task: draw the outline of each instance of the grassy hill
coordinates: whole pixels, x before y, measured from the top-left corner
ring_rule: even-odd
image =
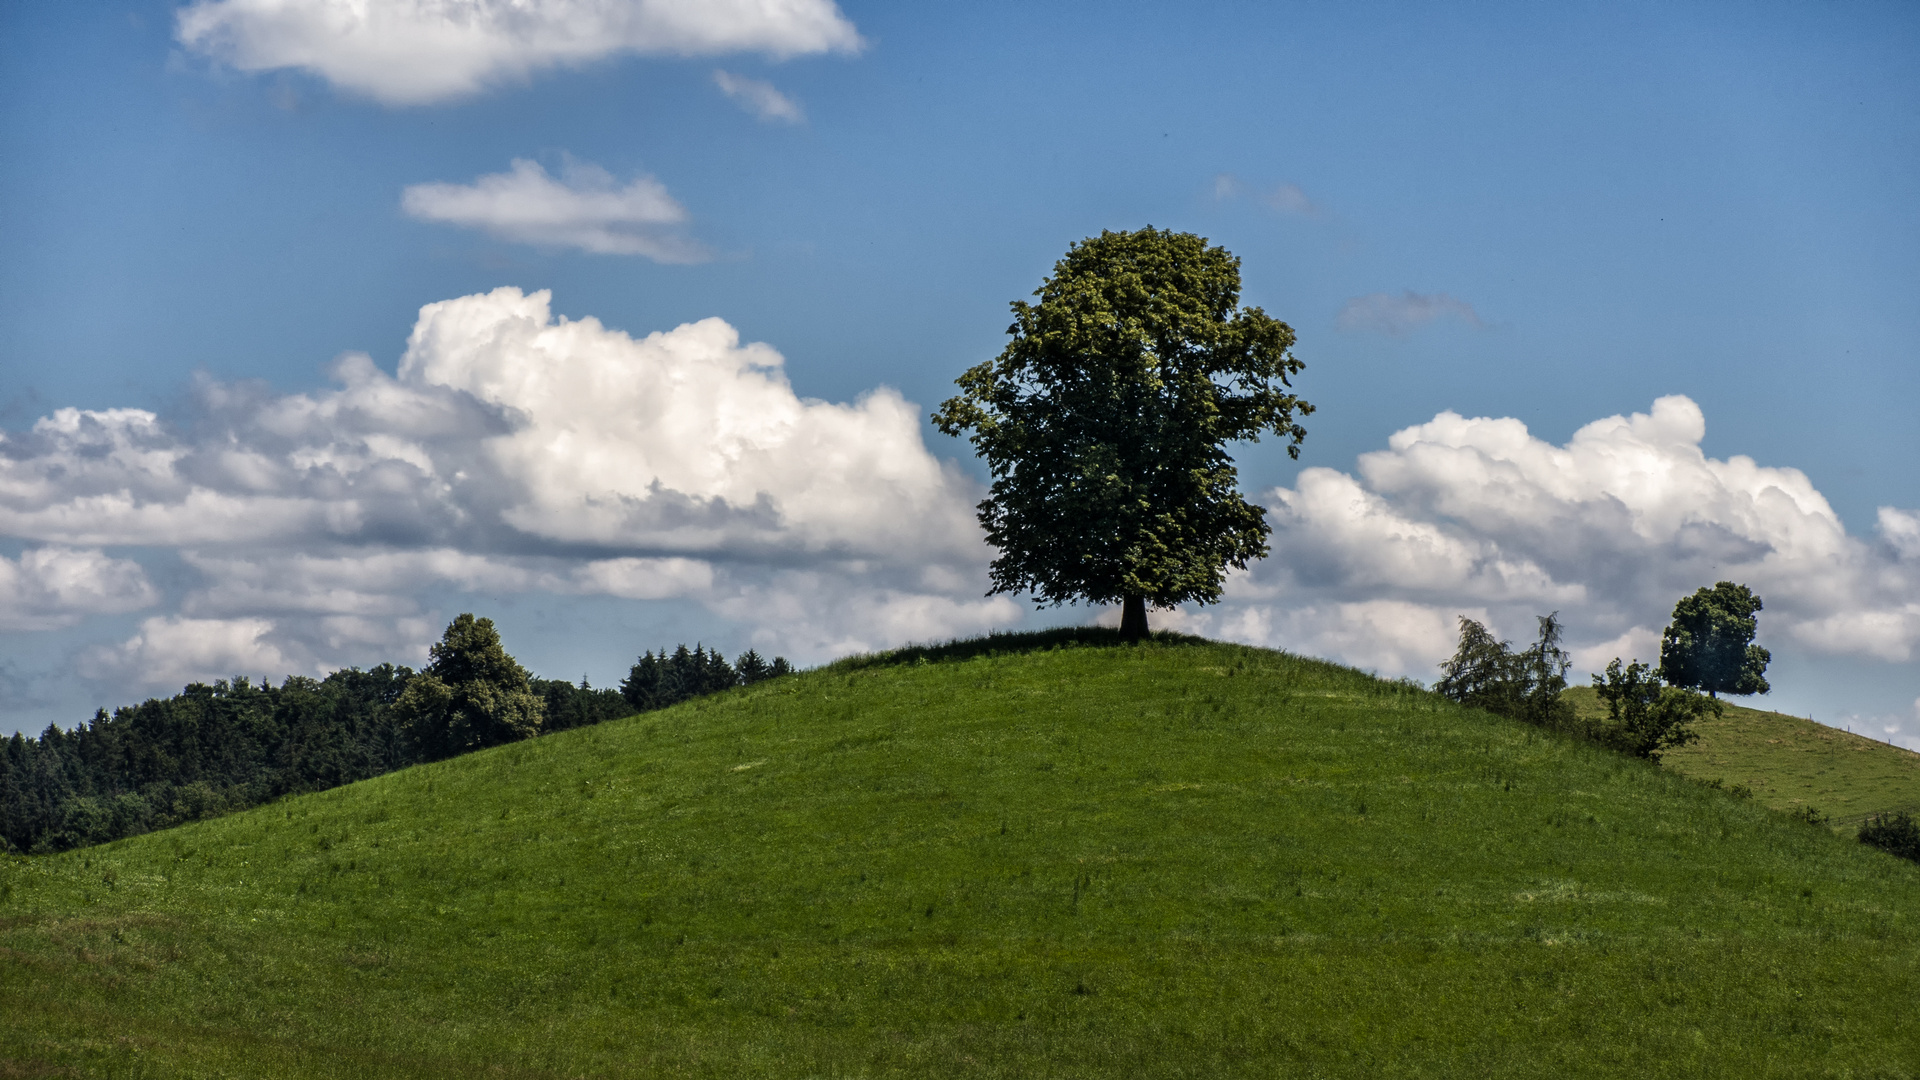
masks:
[[[1699,741],[1666,756],[1667,767],[1696,779],[1747,788],[1763,804],[1783,812],[1812,808],[1829,816],[1833,828],[1851,836],[1869,814],[1898,810],[1920,813],[1920,754],[1801,718],[1723,701],[1724,715],[1696,723]],[[1591,687],[1575,687],[1567,693],[1582,716],[1605,717],[1607,708]]]
[[[1681,776],[1324,663],[1244,647],[1168,640],[1137,647],[1089,647],[1056,635],[844,664],[632,718],[521,743],[98,848],[5,863],[0,885],[0,1076],[633,1077],[1920,1076],[1920,868]]]

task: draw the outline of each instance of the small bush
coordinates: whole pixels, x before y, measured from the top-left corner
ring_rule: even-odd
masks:
[[[1791,816],[1810,825],[1825,827],[1829,825],[1831,820],[1829,815],[1812,806],[1804,806],[1792,812]]]
[[[1909,812],[1902,811],[1869,816],[1860,828],[1858,835],[1860,841],[1906,859],[1920,862],[1920,826]]]
[[[1709,713],[1719,716],[1723,709],[1718,701],[1688,689],[1662,685],[1658,671],[1635,660],[1624,668],[1617,657],[1608,664],[1604,677],[1595,674],[1592,684],[1600,697],[1608,703],[1608,726],[1598,733],[1599,740],[1634,756],[1656,761],[1667,751],[1698,740],[1690,724]]]

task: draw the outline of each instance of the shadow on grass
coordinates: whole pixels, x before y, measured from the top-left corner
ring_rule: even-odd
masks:
[[[1081,647],[1115,648],[1119,647],[1196,646],[1218,644],[1201,637],[1168,631],[1153,633],[1144,641],[1128,641],[1116,628],[1081,626],[1022,632],[993,632],[981,637],[954,640],[937,644],[912,644],[888,651],[850,656],[831,662],[824,670],[850,671],[881,667],[964,660],[1001,655],[1014,655]]]

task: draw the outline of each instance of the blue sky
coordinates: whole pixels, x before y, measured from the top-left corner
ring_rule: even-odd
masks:
[[[1135,5],[791,6],[787,23],[723,3],[699,27],[647,23],[648,4],[557,2],[627,28],[555,47],[534,22],[504,29],[484,62],[452,48],[366,65],[353,42],[223,3],[7,3],[0,25],[0,425],[8,434],[0,554],[8,559],[0,727],[38,727],[214,674],[282,675],[392,657],[412,661],[458,610],[495,615],[517,655],[542,674],[615,682],[639,649],[692,638],[822,660],[838,650],[1093,615],[983,599],[985,556],[964,521],[981,475],[966,448],[923,424],[959,371],[999,350],[1008,314],[1074,239],[1143,224],[1199,232],[1242,256],[1247,300],[1295,326],[1314,414],[1299,463],[1266,444],[1239,453],[1247,492],[1273,508],[1276,552],[1216,608],[1172,617],[1184,626],[1428,678],[1454,614],[1481,616],[1517,638],[1531,614],[1561,608],[1582,660],[1648,647],[1674,598],[1729,568],[1767,596],[1776,706],[1910,741],[1920,737],[1920,532],[1920,363],[1920,75],[1920,16],[1908,5]],[[763,355],[692,333],[651,350],[609,339],[515,344],[483,365],[454,330],[407,354],[423,306],[474,297],[442,320],[483,338],[543,289],[560,315],[641,338],[713,317],[785,358],[775,386]],[[352,352],[423,408],[494,410],[458,435],[343,417],[335,359]],[[598,372],[646,369],[633,417],[578,396]],[[374,513],[373,457],[412,462],[410,510]],[[660,523],[674,495],[730,523],[698,538]],[[572,375],[523,401],[500,380],[549,361]],[[468,458],[498,472],[486,496],[455,492]],[[215,503],[261,528],[187,527]],[[1444,412],[1526,425],[1464,427],[1433,424]],[[589,512],[616,494],[633,513],[604,521]],[[1566,447],[1587,424],[1636,415],[1580,444]],[[307,415],[297,436],[256,419]],[[1526,482],[1490,482],[1488,461]]]

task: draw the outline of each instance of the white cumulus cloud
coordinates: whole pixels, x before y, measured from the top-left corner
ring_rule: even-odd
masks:
[[[166,616],[146,619],[137,634],[118,646],[94,648],[82,660],[83,671],[96,678],[137,686],[172,687],[236,676],[271,679],[304,667],[267,639],[275,627],[271,621],[257,618],[224,620],[192,619]]]
[[[799,105],[768,82],[730,73],[717,68],[713,73],[715,84],[730,99],[763,121],[776,121],[791,124],[802,124],[806,118]]]
[[[1444,293],[1424,294],[1406,290],[1400,294],[1374,293],[1349,299],[1342,306],[1336,317],[1337,328],[1347,331],[1370,331],[1396,336],[1404,336],[1441,318],[1451,318],[1474,328],[1484,328],[1485,324],[1471,304]]]
[[[425,305],[392,375],[357,353],[335,363],[332,388],[295,394],[205,380],[196,387],[194,414],[175,424],[138,409],[56,410],[23,430],[0,433],[0,534],[21,546],[0,564],[0,629],[21,632],[155,607],[136,632],[83,655],[91,677],[160,691],[187,678],[320,673],[348,663],[418,662],[448,615],[437,606],[449,595],[599,597],[700,606],[757,648],[804,660],[1020,624],[1026,605],[1010,596],[984,597],[989,552],[973,513],[980,486],[924,445],[921,410],[884,386],[847,403],[802,398],[788,381],[780,353],[711,318],[640,336],[553,311],[549,294],[506,288]],[[1444,413],[1397,433],[1347,471],[1311,467],[1263,497],[1273,526],[1272,557],[1230,577],[1223,605],[1156,616],[1158,624],[1341,659],[1390,674],[1432,679],[1465,614],[1516,640],[1532,636],[1535,616],[1559,610],[1577,661],[1589,671],[1615,656],[1651,660],[1675,599],[1720,579],[1746,582],[1765,599],[1760,641],[1783,654],[1843,654],[1903,664],[1920,652],[1920,513],[1884,507],[1875,536],[1852,537],[1805,475],[1790,468],[1704,454],[1705,417],[1689,398],[1660,397],[1647,412],[1594,420],[1561,446],[1535,437],[1519,420]],[[169,553],[168,600],[140,567],[155,551]]]
[[[704,248],[680,234],[679,227],[689,219],[686,211],[656,178],[641,175],[621,187],[604,168],[569,160],[558,180],[535,161],[515,158],[507,172],[483,175],[470,184],[426,183],[408,186],[402,196],[402,209],[418,220],[479,229],[505,240],[544,247],[573,248],[596,254],[641,255],[662,263],[692,263],[708,258]]]
[[[1677,598],[1722,579],[1746,583],[1765,599],[1761,641],[1813,653],[1850,654],[1903,664],[1920,651],[1920,555],[1907,540],[1911,512],[1883,508],[1878,543],[1853,537],[1803,472],[1761,465],[1746,456],[1712,459],[1700,449],[1706,420],[1694,401],[1674,395],[1656,400],[1649,412],[1594,420],[1563,446],[1537,439],[1515,418],[1469,418],[1450,412],[1392,435],[1387,448],[1360,456],[1355,475],[1316,467],[1266,497],[1274,529],[1271,558],[1230,580],[1226,605],[1205,615],[1209,626],[1261,643],[1316,650],[1394,673],[1429,678],[1456,641],[1453,623],[1460,614],[1484,620],[1515,640],[1533,636],[1533,616],[1560,610],[1577,663],[1594,671],[1614,656],[1656,660],[1659,634]]]
[[[638,337],[587,319],[554,316],[549,295],[508,288],[424,306],[395,375],[355,353],[336,362],[332,391],[278,395],[257,386],[201,382],[192,422],[174,427],[141,410],[59,410],[22,432],[0,435],[0,532],[38,547],[0,566],[0,627],[72,621],[85,614],[129,611],[159,602],[137,563],[96,550],[116,546],[173,549],[187,574],[175,608],[148,620],[132,639],[88,655],[93,676],[160,688],[178,675],[318,673],[349,662],[416,661],[438,629],[430,615],[435,592],[523,593],[697,602],[736,622],[756,644],[805,659],[1016,622],[1016,604],[981,600],[987,551],[971,511],[979,487],[924,446],[918,408],[884,387],[847,404],[800,398],[787,381],[781,354],[713,318]]]
[[[186,49],[247,72],[294,68],[318,75],[341,89],[392,105],[422,105],[461,98],[556,67],[577,66],[624,54],[694,56],[756,53],[775,58],[858,51],[863,44],[856,29],[831,0],[329,0],[197,0],[176,13],[176,38]]]
[[[88,615],[130,612],[153,605],[160,597],[140,565],[132,560],[111,558],[99,550],[49,546],[23,551],[17,561],[0,556],[0,630],[43,630],[72,625]]]

